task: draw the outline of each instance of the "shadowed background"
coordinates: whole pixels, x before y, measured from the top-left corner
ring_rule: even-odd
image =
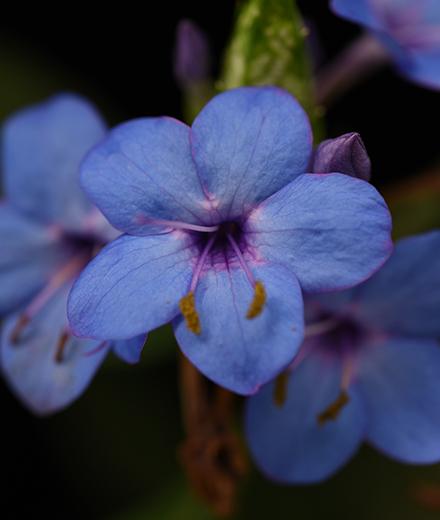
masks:
[[[192,497],[185,484],[176,456],[176,448],[183,437],[179,412],[176,359],[178,350],[168,327],[151,335],[140,365],[131,367],[109,357],[86,393],[73,406],[51,418],[39,419],[30,415],[1,383],[0,390],[2,455],[1,460],[6,483],[2,490],[2,517],[9,520],[41,515],[47,518],[132,520],[145,519],[208,519],[212,517]],[[79,4],[63,5],[62,11],[26,8],[26,13],[4,12],[0,24],[0,118],[59,91],[76,91],[90,98],[100,108],[111,125],[133,117],[165,114],[180,117],[180,94],[172,76],[172,56],[175,26],[181,17],[193,18],[209,35],[213,53],[213,72],[218,69],[221,51],[232,27],[234,1],[228,0],[200,5],[193,0],[174,6],[160,1],[138,7],[126,5],[94,15]],[[396,214],[402,215],[396,225],[398,235],[437,225],[423,202],[436,185],[438,205],[439,179],[438,131],[431,130],[440,118],[440,94],[419,88],[398,77],[391,69],[385,69],[340,100],[327,114],[327,132],[330,137],[351,131],[360,131],[373,162],[373,181],[388,195]],[[283,487],[269,483],[253,471],[243,486],[237,519],[277,517],[360,519],[381,518],[416,519],[438,518],[440,511],[440,467],[421,468],[399,465],[366,448],[340,473],[325,484],[306,487]],[[359,32],[358,28],[331,15],[324,0],[299,2],[314,34],[314,54],[324,63]],[[420,182],[420,172],[433,171]],[[400,186],[403,179],[417,184]]]

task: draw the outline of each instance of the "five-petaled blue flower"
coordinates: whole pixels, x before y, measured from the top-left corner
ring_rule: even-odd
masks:
[[[284,404],[278,403],[280,378],[276,385],[268,385],[247,401],[246,432],[251,450],[258,466],[271,478],[289,483],[306,483],[319,481],[330,476],[351,458],[364,439],[391,457],[409,463],[432,463],[440,460],[440,315],[440,230],[399,241],[392,257],[382,270],[364,284],[350,290],[327,295],[311,302],[309,312],[312,323],[308,328],[310,334],[289,371]]]
[[[440,2],[436,0],[332,0],[331,5],[336,13],[348,19],[361,24],[372,31],[390,53],[402,74],[414,81],[431,88],[440,89]]]
[[[86,157],[82,169],[82,184],[86,192],[113,225],[126,233],[103,249],[85,269],[73,287],[68,304],[68,312],[72,330],[80,336],[99,338],[128,338],[150,330],[172,320],[179,345],[186,356],[206,375],[219,384],[241,394],[251,394],[290,364],[303,338],[303,305],[301,291],[321,291],[353,286],[371,275],[388,257],[391,249],[389,212],[382,198],[367,182],[336,173],[323,175],[305,174],[312,150],[312,136],[308,119],[300,105],[285,91],[270,87],[248,87],[228,91],[213,98],[199,114],[191,128],[169,117],[139,119],[120,125]]]
[[[99,247],[119,234],[106,221],[102,215],[85,197],[79,186],[79,164],[85,153],[106,135],[105,124],[89,103],[74,95],[61,95],[16,114],[4,123],[2,139],[2,153],[6,198],[0,206],[0,316],[6,316],[1,335],[1,368],[4,376],[15,393],[35,413],[44,414],[56,411],[66,406],[84,390],[108,351],[108,344],[94,340],[81,340],[71,335],[68,326],[66,308],[68,294],[74,280]],[[133,362],[137,360],[144,338],[137,338],[131,341],[114,343],[113,348],[125,361]]]

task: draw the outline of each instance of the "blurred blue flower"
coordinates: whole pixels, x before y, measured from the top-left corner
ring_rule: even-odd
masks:
[[[332,0],[331,5],[335,12],[341,16],[364,26],[375,34],[389,52],[402,74],[412,80],[430,88],[440,89],[440,2],[436,0]]]
[[[237,393],[251,394],[290,364],[303,338],[303,306],[301,290],[320,291],[352,286],[367,277],[385,261],[390,252],[390,217],[384,201],[372,186],[363,181],[339,174],[313,175],[305,174],[311,156],[312,138],[308,118],[296,100],[281,89],[248,87],[229,91],[217,96],[201,111],[191,128],[169,117],[133,120],[118,127],[87,156],[82,168],[82,183],[89,196],[114,226],[127,233],[107,246],[85,269],[71,292],[68,309],[72,329],[78,335],[97,338],[127,338],[155,328],[173,319],[176,337],[183,352],[207,377]]]
[[[288,483],[306,483],[320,481],[330,476],[349,460],[365,440],[390,457],[409,463],[432,463],[440,460],[440,319],[440,271],[438,261],[440,254],[440,232],[436,231],[402,240],[396,245],[395,252],[384,268],[367,282],[353,289],[320,297],[308,304],[308,320],[313,323],[305,329],[307,338],[289,372],[284,404],[274,402],[280,382],[266,386],[247,402],[246,427],[248,442],[257,464],[265,474],[274,479]]]
[[[104,243],[118,234],[84,196],[79,185],[79,164],[85,153],[105,135],[107,130],[101,118],[89,103],[75,95],[59,95],[45,102],[19,112],[5,122],[2,137],[2,158],[6,197],[0,205],[0,316],[5,317],[1,338],[1,366],[3,375],[16,395],[35,413],[44,414],[64,408],[85,389],[109,349],[108,343],[89,339],[81,340],[71,335],[68,326],[66,310],[67,297],[73,281],[84,266]],[[115,344],[115,351],[126,360],[133,362],[139,354],[143,341],[139,338],[128,342]]]

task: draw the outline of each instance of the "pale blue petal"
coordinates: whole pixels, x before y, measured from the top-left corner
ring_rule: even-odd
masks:
[[[18,343],[11,344],[11,335],[20,314],[13,315],[5,321],[1,338],[1,369],[6,380],[11,389],[27,408],[40,416],[56,412],[68,406],[84,392],[108,352],[108,348],[96,348],[100,343],[92,340],[82,340],[71,336],[66,345],[62,361],[58,363],[55,359],[59,338],[67,326],[66,305],[69,286],[60,290],[33,319],[22,332]],[[86,354],[94,351],[92,355]]]
[[[126,340],[118,340],[111,343],[113,351],[118,357],[127,363],[132,364],[138,363],[140,360],[141,354],[147,338],[145,334]]]
[[[132,234],[143,235],[158,232],[158,227],[151,224],[151,219],[172,220],[195,224],[211,219],[207,209],[209,205],[202,188],[192,159],[190,145],[190,129],[184,124],[169,117],[136,119],[123,124],[111,131],[108,137],[88,155],[81,168],[81,182],[90,198],[116,228]]]
[[[312,136],[309,121],[304,111],[297,101],[286,91],[272,87],[244,87],[224,92],[212,99],[198,115],[192,126],[192,146],[194,158],[199,174],[210,197],[212,206],[224,220],[231,220],[241,216],[261,201],[277,191],[306,170],[312,150]]]
[[[174,325],[177,340],[183,352],[201,372],[218,384],[240,394],[251,394],[257,391],[260,386],[273,378],[291,362],[303,338],[303,306],[301,293],[297,280],[293,274],[281,266],[256,265],[252,267],[254,277],[264,283],[267,295],[267,302],[261,314],[253,319],[247,319],[246,315],[254,294],[253,289],[243,271],[238,268],[223,270],[209,269],[201,279],[196,290],[196,308],[200,317],[201,334],[197,335],[190,331],[182,317],[176,318]]]
[[[193,269],[198,250],[194,250],[192,237],[182,232],[171,232],[147,237],[135,237],[124,235],[111,243],[100,252],[84,270],[73,287],[69,300],[68,312],[72,330],[79,336],[99,338],[128,339],[149,331],[171,320],[178,312],[178,301],[188,292]]]
[[[410,463],[431,463],[440,461],[440,348],[439,343],[433,340],[413,339],[392,337],[377,345],[366,346],[359,367],[358,385],[366,402],[369,419],[367,437],[374,446],[388,455],[399,460]]]
[[[367,182],[334,172],[334,174],[307,174],[301,176],[267,200],[252,212],[244,227],[248,243],[257,250],[262,258],[284,264],[296,274],[303,289],[311,292],[330,291],[349,287],[359,283],[373,274],[388,258],[392,249],[390,234],[391,220],[387,206],[377,191]]]
[[[59,234],[54,230],[39,224],[22,216],[7,204],[0,204],[0,316],[12,311],[24,303],[40,290],[49,280],[56,270],[66,262],[72,253],[71,248],[60,240]]]
[[[356,314],[371,326],[400,334],[429,337],[440,337],[440,230],[406,238],[397,242],[395,250],[390,259],[380,271],[354,293],[353,299],[356,303]]]
[[[106,130],[105,125],[95,108],[79,96],[67,94],[53,97],[47,101],[17,113],[5,122],[3,132],[3,163],[6,193],[12,204],[22,213],[43,223],[55,223],[71,231],[78,232],[83,231],[92,207],[79,186],[79,168],[80,162],[91,147],[104,137]]]
[[[318,424],[317,417],[338,397],[341,380],[341,365],[336,359],[310,354],[290,375],[287,390],[287,401],[280,407],[273,403],[274,384],[267,385],[257,394],[247,400],[246,419],[246,437],[253,457],[257,465],[265,475],[272,479],[286,483],[295,484],[319,482],[329,477],[341,468],[356,452],[363,439],[366,422],[366,418],[362,402],[354,388],[350,393],[350,401],[341,411],[336,420],[327,422],[323,425]]]

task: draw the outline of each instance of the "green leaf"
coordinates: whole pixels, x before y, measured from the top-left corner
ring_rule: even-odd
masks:
[[[223,72],[217,86],[220,90],[224,90],[246,85],[276,85],[289,91],[298,99],[308,113],[315,128],[315,135],[319,124],[319,111],[314,104],[310,62],[306,50],[305,39],[308,31],[304,24],[293,0],[246,0],[239,4],[236,21],[231,40],[225,54]]]

